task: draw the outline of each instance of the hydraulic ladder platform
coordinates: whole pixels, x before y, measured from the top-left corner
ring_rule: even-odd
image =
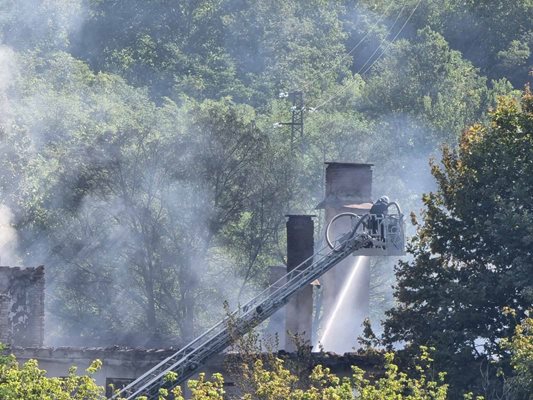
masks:
[[[346,216],[355,221],[348,232],[334,242],[328,238],[328,246],[324,247],[250,301],[233,312],[199,337],[145,373],[111,397],[110,399],[124,399],[133,400],[140,396],[146,396],[150,399],[157,399],[160,387],[170,389],[182,383],[196,372],[198,368],[211,357],[221,352],[230,345],[235,334],[242,335],[265,320],[284,305],[299,290],[321,276],[351,254],[365,253],[369,249],[379,249],[382,255],[387,255],[387,245],[389,241],[384,230],[378,238],[368,222],[373,217],[368,214],[355,219],[351,213]],[[403,217],[398,207],[398,216],[383,216],[385,225],[394,225],[397,229],[392,230],[397,234],[399,229],[403,240]],[[399,243],[395,243],[395,249],[391,249],[391,255],[397,255]],[[168,373],[175,373],[177,377],[174,381],[168,378]]]

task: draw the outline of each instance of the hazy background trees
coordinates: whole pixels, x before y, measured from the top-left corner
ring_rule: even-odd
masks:
[[[420,211],[422,193],[438,189],[428,166],[428,158],[438,156],[443,142],[453,147],[467,126],[490,119],[486,112],[501,94],[515,94],[530,77],[533,9],[529,1],[502,2],[452,1],[269,1],[203,0],[194,1],[0,0],[0,188],[3,217],[16,228],[16,256],[2,254],[2,263],[46,264],[48,285],[47,302],[49,343],[166,345],[188,340],[222,313],[222,300],[239,301],[265,284],[269,266],[284,262],[284,213],[312,211],[323,195],[323,161],[375,162],[375,196],[385,192],[410,211]],[[374,319],[379,320],[393,304],[391,286],[394,260],[374,265],[376,284],[373,289]],[[290,120],[290,102],[277,93],[302,89],[306,106],[304,136],[291,143],[288,128],[276,128],[273,124]]]

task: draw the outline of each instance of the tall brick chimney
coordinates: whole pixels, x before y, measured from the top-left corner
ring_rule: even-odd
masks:
[[[30,268],[9,267],[1,266],[0,271],[0,341],[10,345],[21,347],[42,347],[44,339],[44,267]]]
[[[372,164],[326,162],[326,184],[325,198],[316,208],[325,209],[325,227],[334,216],[343,212],[350,212],[358,214],[365,214],[368,210],[359,210],[350,206],[359,205],[372,202]],[[369,314],[369,303],[370,273],[368,259],[358,267],[357,276],[354,283],[355,287],[349,292],[354,294],[344,302],[342,311],[333,322],[331,331],[335,331],[336,339],[323,344],[326,350],[342,353],[348,351],[357,344],[356,340],[361,331],[361,325],[363,321]],[[354,266],[354,257],[349,257],[323,276],[320,280],[322,291],[322,331],[337,302],[337,298]],[[336,227],[341,228],[341,219]]]
[[[353,204],[371,202],[372,190],[372,170],[373,164],[352,163],[326,162],[326,184],[325,199],[316,208],[328,211],[353,211],[353,210],[344,209],[345,206]]]
[[[287,273],[293,270],[300,264],[313,255],[314,251],[314,230],[313,215],[287,215],[288,219],[286,224],[287,234]],[[302,340],[311,342],[312,326],[313,296],[313,286],[307,285],[296,294],[288,303],[285,308],[286,312],[286,330],[294,334],[298,333]],[[293,340],[287,336],[285,343],[285,351],[295,351],[296,347]],[[311,260],[302,267],[310,266]]]

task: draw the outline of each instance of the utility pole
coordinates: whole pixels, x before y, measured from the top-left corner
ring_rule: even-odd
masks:
[[[292,117],[290,122],[278,122],[273,125],[277,127],[286,126],[290,126],[291,130],[290,143],[290,153],[288,159],[289,164],[284,174],[285,184],[288,190],[287,208],[291,211],[291,207],[294,197],[294,189],[295,177],[298,175],[297,170],[298,164],[296,159],[294,150],[296,138],[299,138],[301,144],[303,143],[304,125],[304,121],[303,117],[304,111],[304,107],[303,92],[299,91],[294,91],[292,92],[280,92],[279,98],[290,98],[292,103],[291,110]]]
[[[280,122],[275,125],[278,126],[291,126],[291,139],[290,143],[291,151],[292,153],[294,149],[294,143],[297,137],[301,144],[303,139],[304,131],[304,119],[303,115],[305,110],[304,105],[303,92],[299,91],[289,92],[290,93],[282,92],[279,95],[280,98],[285,98],[289,97],[292,103],[291,110],[292,115],[291,122]]]

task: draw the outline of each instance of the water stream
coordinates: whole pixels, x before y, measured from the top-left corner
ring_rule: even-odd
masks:
[[[352,331],[354,319],[361,319],[360,315],[361,310],[353,309],[356,292],[362,286],[358,284],[358,280],[362,278],[362,273],[368,257],[364,256],[359,256],[355,258],[348,276],[337,298],[334,306],[331,312],[326,316],[326,323],[314,351],[319,351],[321,346],[327,351],[333,351],[341,354],[350,350],[356,343],[358,332]]]

